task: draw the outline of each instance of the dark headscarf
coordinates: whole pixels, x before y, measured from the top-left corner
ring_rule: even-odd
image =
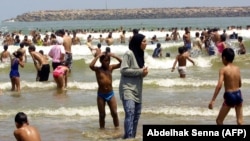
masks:
[[[144,65],[144,52],[141,48],[141,44],[143,40],[145,37],[145,36],[141,34],[137,34],[133,36],[129,44],[129,49],[133,51],[131,52],[133,52],[137,62],[138,65],[141,69]]]

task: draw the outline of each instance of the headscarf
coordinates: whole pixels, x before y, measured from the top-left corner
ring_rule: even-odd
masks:
[[[145,36],[141,34],[137,34],[135,35],[134,35],[129,43],[129,49],[133,52],[136,59],[137,63],[140,68],[143,68],[144,64],[144,52],[141,48],[141,44],[143,40],[145,37]]]

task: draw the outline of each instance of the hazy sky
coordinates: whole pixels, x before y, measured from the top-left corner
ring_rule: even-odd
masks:
[[[155,8],[159,7],[163,8],[168,7],[202,7],[206,6],[210,7],[217,6],[221,7],[238,6],[250,6],[249,0],[2,0],[1,2],[0,17],[0,21],[7,19],[14,18],[18,15],[29,12],[43,10],[54,10],[77,9],[113,9],[128,8],[126,9],[135,8]]]

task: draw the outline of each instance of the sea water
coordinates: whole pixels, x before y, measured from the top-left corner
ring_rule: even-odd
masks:
[[[177,48],[183,45],[183,40],[166,42],[165,43],[164,38],[167,33],[171,33],[168,28],[175,27],[179,27],[179,32],[182,37],[184,31],[180,29],[183,27],[194,27],[191,31],[191,37],[194,38],[195,32],[207,27],[218,27],[222,29],[233,24],[244,27],[250,22],[250,17],[238,18],[198,18],[176,19],[156,19],[134,20],[76,21],[38,22],[22,23],[18,22],[10,23],[0,23],[5,32],[23,30],[23,34],[28,34],[30,30],[41,29],[43,33],[47,30],[64,28],[65,29],[94,29],[115,28],[119,29],[122,25],[124,29],[141,28],[145,27],[145,30],[139,31],[146,36],[148,43],[145,53],[145,63],[149,70],[148,76],[144,78],[142,112],[135,140],[142,140],[142,124],[175,124],[180,125],[185,124],[212,125],[216,124],[215,120],[223,100],[223,87],[217,98],[213,110],[208,110],[208,105],[213,95],[214,90],[218,80],[218,71],[223,65],[219,56],[208,56],[204,50],[199,56],[191,58],[196,62],[194,67],[189,61],[187,64],[187,74],[185,79],[180,79],[177,71],[171,72],[175,57],[178,53]],[[94,36],[93,46],[97,44],[99,35],[103,34],[105,38],[108,33],[92,32],[88,32],[85,34],[78,34],[82,41],[82,45],[75,45],[72,47],[73,59],[73,66],[72,71],[69,77],[67,90],[63,91],[57,91],[51,72],[48,82],[35,82],[36,72],[28,52],[28,61],[23,68],[20,68],[21,90],[20,94],[10,91],[11,85],[9,77],[10,63],[0,63],[0,88],[2,92],[0,96],[0,141],[7,141],[14,140],[13,131],[15,128],[14,117],[17,112],[21,111],[25,112],[28,116],[30,124],[36,126],[39,130],[41,134],[42,140],[57,141],[90,141],[122,140],[123,130],[124,113],[118,91],[120,76],[119,69],[113,71],[113,86],[116,99],[118,103],[118,111],[120,123],[120,129],[115,131],[109,109],[106,104],[106,130],[99,130],[98,113],[96,104],[97,88],[95,73],[89,69],[89,64],[93,58],[91,52],[85,43],[88,35]],[[243,55],[236,55],[234,63],[240,67],[242,78],[242,93],[244,101],[243,113],[244,115],[244,124],[250,124],[250,94],[250,79],[249,63],[250,61],[249,46],[247,46],[247,54]],[[112,33],[115,40],[114,45],[110,46],[111,52],[116,54],[121,58],[126,50],[128,50],[128,39],[133,33],[128,31],[126,34],[126,44],[120,44],[117,39],[119,38],[120,32]],[[152,58],[152,53],[157,44],[150,44],[150,39],[153,35],[157,35],[163,48],[163,58]],[[228,35],[235,32],[240,36],[243,36],[246,41],[250,39],[250,31],[244,28],[241,30],[237,29],[231,30],[227,30]],[[236,124],[236,116],[233,108],[229,113],[225,120],[225,124]],[[43,50],[46,55],[52,46],[36,46],[36,50]],[[235,48],[237,48],[237,40],[226,40]],[[8,50],[13,53],[19,46],[10,45]],[[156,30],[163,27],[167,30],[162,31]],[[104,51],[106,46],[104,43],[101,49]],[[170,53],[170,57],[165,57],[165,53]],[[112,59],[110,63],[116,63],[116,59]],[[0,46],[0,52],[4,48]],[[101,65],[98,61],[96,65]]]

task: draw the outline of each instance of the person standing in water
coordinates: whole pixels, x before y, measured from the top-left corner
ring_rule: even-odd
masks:
[[[233,64],[233,62],[235,55],[234,50],[231,48],[225,48],[222,52],[222,61],[224,65],[219,71],[219,76],[217,85],[214,91],[213,97],[209,103],[208,107],[209,109],[213,109],[214,104],[215,100],[221,89],[223,84],[224,84],[225,91],[223,97],[224,97],[224,101],[221,107],[218,115],[216,119],[217,126],[218,125],[223,125],[224,120],[231,108],[234,108],[235,110],[237,122],[238,126],[243,124],[243,106],[242,108],[243,101],[242,94],[240,89],[242,84],[241,77],[240,68],[237,66]]]
[[[194,64],[195,65],[194,61],[192,60],[186,52],[186,47],[179,47],[178,50],[179,54],[177,55],[171,71],[172,72],[174,71],[177,64],[178,62],[178,71],[180,75],[180,78],[185,78],[186,76],[186,66],[187,60]]]
[[[129,50],[124,53],[123,58],[120,70],[121,76],[120,80],[119,89],[120,98],[122,102],[125,114],[124,125],[124,134],[123,138],[125,139],[134,138],[136,137],[137,129],[138,124],[141,113],[142,105],[142,100],[143,78],[147,77],[148,72],[148,68],[145,66],[144,55],[144,51],[147,45],[147,42],[145,36],[141,34],[135,34],[131,39],[129,43]]]
[[[11,61],[11,69],[9,74],[11,82],[12,87],[11,90],[11,91],[15,91],[15,90],[19,92],[20,92],[20,79],[19,66],[24,67],[24,63],[22,59],[23,59],[23,55],[21,51],[17,51],[13,53],[14,58]]]
[[[68,69],[67,64],[63,64],[65,65],[60,65],[55,68],[53,72],[53,76],[55,83],[56,81],[57,87],[58,89],[63,90],[67,88],[68,79],[69,71],[69,67]]]
[[[34,65],[38,72],[38,77],[35,78],[40,78],[35,80],[42,82],[43,81],[48,81],[49,76],[50,72],[50,66],[48,62],[44,56],[40,53],[35,51],[36,49],[34,45],[30,45],[28,49],[31,57],[32,57],[34,64]]]
[[[116,128],[120,127],[119,126],[119,120],[117,110],[117,104],[113,89],[112,82],[112,74],[113,70],[120,68],[120,67],[122,60],[117,56],[112,53],[108,52],[104,52],[96,56],[92,61],[89,66],[92,71],[95,71],[97,83],[98,83],[97,98],[97,103],[99,115],[99,123],[100,129],[104,129],[105,127],[105,118],[106,114],[105,109],[105,103],[107,103],[110,109],[113,120],[113,123]],[[110,61],[111,57],[116,59],[119,62],[115,64],[110,64]],[[95,67],[96,62],[99,58],[101,65],[100,67],[96,66]]]
[[[3,46],[4,50],[5,51],[2,51],[0,55],[2,56],[0,56],[0,60],[2,63],[6,63],[11,61],[12,59],[10,52],[8,50],[8,45],[7,44]]]

